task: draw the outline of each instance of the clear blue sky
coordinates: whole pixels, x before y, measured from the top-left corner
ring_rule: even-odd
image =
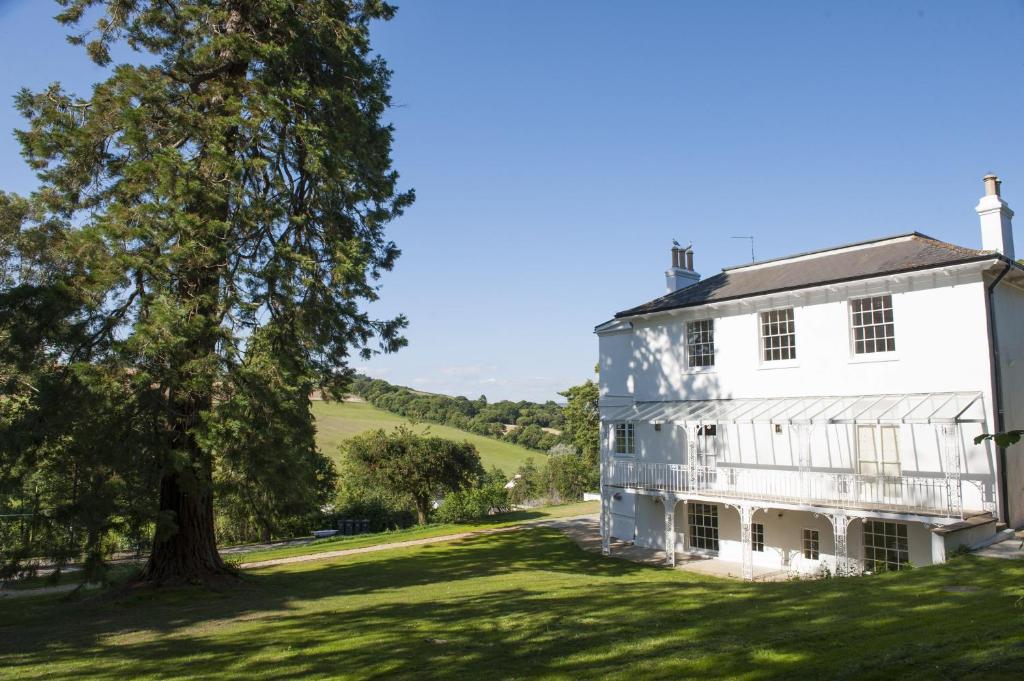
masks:
[[[968,247],[981,245],[975,206],[986,171],[1001,174],[1005,198],[1024,215],[1024,4],[1007,0],[980,2],[609,2],[409,0],[392,23],[376,27],[376,46],[394,68],[396,166],[420,198],[390,232],[404,252],[395,271],[385,278],[378,312],[408,314],[410,347],[364,366],[368,374],[427,390],[500,399],[544,399],[592,375],[598,345],[591,328],[615,312],[662,294],[671,238],[694,242],[697,269],[706,275],[750,258],[747,244],[729,236],[754,234],[759,259],[915,229]],[[47,0],[0,0],[0,95],[58,80],[79,93],[104,74],[66,43]],[[0,133],[0,189],[26,191],[34,185],[9,132]],[[0,130],[9,131],[21,123],[8,104],[0,106]]]

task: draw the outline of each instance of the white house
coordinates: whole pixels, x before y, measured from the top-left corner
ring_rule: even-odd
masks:
[[[951,245],[916,232],[730,268],[704,280],[694,271],[692,248],[673,248],[665,296],[624,311],[599,327],[602,443],[602,536],[606,553],[612,537],[665,551],[671,565],[679,553],[709,554],[742,564],[744,577],[752,578],[755,566],[805,572],[827,569],[839,573],[942,562],[952,549],[980,544],[1004,525],[1024,526],[1024,455],[973,442],[977,434],[1024,426],[1024,268],[1014,261],[1010,208],[1001,198],[998,178],[985,177],[985,195],[976,208],[981,220],[982,250]]]

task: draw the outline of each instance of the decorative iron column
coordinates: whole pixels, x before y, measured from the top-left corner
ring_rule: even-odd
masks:
[[[945,481],[947,516],[963,518],[961,468],[961,459],[959,452],[957,433],[959,428],[954,424],[946,424],[941,427],[945,463],[944,467],[945,475]]]
[[[694,491],[698,489],[697,482],[697,468],[696,436],[691,437],[689,430],[686,431],[687,443],[687,459],[686,463],[687,469],[687,490]]]
[[[848,516],[844,513],[840,512],[829,516],[833,526],[835,542],[835,574],[838,576],[848,576],[853,572],[849,563],[847,537],[847,532],[849,520]]]
[[[797,459],[800,488],[801,502],[806,504],[810,496],[810,489],[809,491],[810,479],[809,473],[811,462],[811,451],[813,428],[813,424],[807,424],[796,427],[798,438],[797,448],[798,446]]]
[[[742,578],[746,581],[753,581],[752,533],[751,532],[753,509],[748,506],[737,506],[740,517],[740,526],[742,553]]]
[[[675,559],[675,511],[676,501],[675,497],[666,494],[663,498],[663,502],[665,513],[665,543],[666,565],[674,567],[676,562]]]

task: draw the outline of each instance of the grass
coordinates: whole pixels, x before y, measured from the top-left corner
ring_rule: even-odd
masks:
[[[234,564],[341,550],[360,548],[367,546],[416,540],[473,531],[514,526],[526,522],[599,513],[599,502],[594,501],[544,507],[495,515],[483,521],[468,523],[442,523],[366,535],[332,537],[299,545],[259,550],[231,555],[230,559]]]
[[[366,402],[326,402],[314,401],[313,408],[318,432],[317,441],[321,451],[337,461],[339,446],[343,440],[367,431],[382,428],[390,430],[396,426],[409,423],[404,417],[379,409]],[[444,425],[421,423],[416,428],[429,427],[431,433],[437,436],[460,441],[467,440],[476,446],[486,470],[494,466],[511,476],[525,460],[530,457],[539,462],[544,458],[544,453],[530,450],[518,445],[471,433]]]
[[[288,678],[419,679],[537,678],[678,679],[682,678],[777,679],[953,679],[1020,678],[1024,670],[1023,563],[966,556],[944,566],[871,577],[783,583],[741,583],[607,559],[586,553],[554,530],[534,528],[452,542],[251,571],[244,586],[221,594],[182,589],[65,603],[55,596],[0,603],[0,674],[20,681],[39,678],[140,679],[156,678],[253,679]],[[949,590],[967,584],[974,590]]]

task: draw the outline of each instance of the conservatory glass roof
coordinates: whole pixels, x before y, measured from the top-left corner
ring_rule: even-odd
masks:
[[[856,423],[871,424],[924,424],[981,423],[986,420],[981,392],[936,392],[927,393],[779,398],[751,398],[642,402],[622,407],[610,407],[601,415],[604,421],[667,423],[766,423],[821,424]]]

